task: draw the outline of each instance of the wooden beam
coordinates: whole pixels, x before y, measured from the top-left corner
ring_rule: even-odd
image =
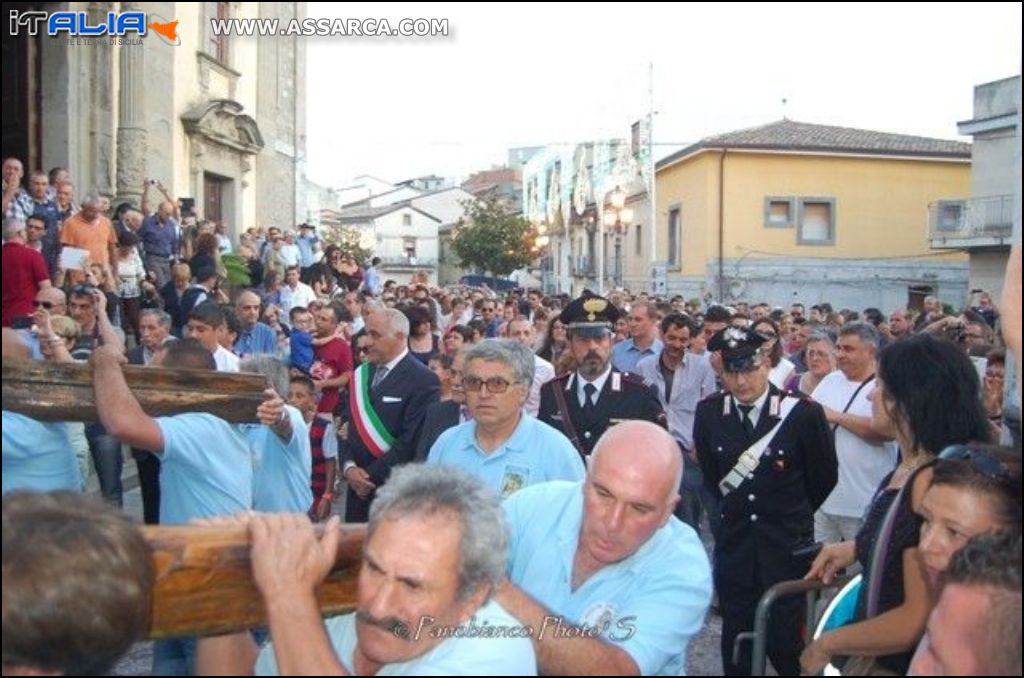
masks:
[[[262,375],[220,372],[209,370],[177,370],[129,365],[122,367],[126,381],[145,412],[151,416],[165,416],[190,412],[210,413],[232,423],[251,423],[257,421],[256,409],[262,401],[266,380]],[[4,357],[2,363],[2,408],[42,421],[97,421],[94,398],[91,366],[83,363],[58,363],[20,360]]]
[[[149,636],[154,639],[188,635],[206,635],[230,632],[265,624],[266,618],[262,599],[252,579],[248,527],[147,526],[140,528],[153,548],[156,571],[152,618]],[[316,592],[324,616],[349,612],[356,607],[356,586],[362,555],[365,525],[344,525],[334,569]]]

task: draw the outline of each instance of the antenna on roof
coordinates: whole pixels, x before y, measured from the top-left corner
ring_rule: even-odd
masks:
[[[784,120],[788,120],[787,113],[787,106],[788,100],[785,96],[781,99],[782,111],[782,117]]]

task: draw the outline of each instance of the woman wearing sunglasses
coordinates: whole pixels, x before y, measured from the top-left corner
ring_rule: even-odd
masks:
[[[889,429],[900,447],[900,463],[882,481],[864,515],[864,524],[854,541],[825,545],[805,578],[819,578],[829,584],[837,572],[859,561],[864,574],[854,623],[822,635],[806,647],[800,661],[805,673],[816,674],[836,655],[850,655],[870,661],[872,672],[905,675],[915,646],[920,639],[935,598],[918,546],[922,519],[916,514],[931,480],[930,468],[918,473],[948,446],[989,439],[990,431],[981,401],[978,375],[966,353],[953,344],[923,334],[891,345],[880,353],[876,388],[871,395],[873,427],[880,430]],[[885,543],[878,543],[889,508],[898,500],[893,522],[885,527]],[[885,557],[873,568],[872,555],[876,548],[884,548]],[[868,591],[877,592],[875,610],[868,611]]]

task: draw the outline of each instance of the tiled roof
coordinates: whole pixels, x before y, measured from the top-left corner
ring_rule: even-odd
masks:
[[[658,168],[668,165],[699,150],[715,148],[761,150],[802,151],[819,153],[888,155],[970,159],[971,145],[965,142],[799,122],[784,119],[766,125],[726,133],[706,138],[659,161]]]

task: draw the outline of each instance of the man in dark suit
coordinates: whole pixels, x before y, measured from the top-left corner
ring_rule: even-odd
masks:
[[[463,423],[472,418],[465,403],[465,392],[462,386],[463,350],[459,350],[455,355],[450,370],[452,381],[451,396],[450,400],[436,402],[428,406],[424,418],[424,422],[416,446],[415,461],[425,461],[433,445],[444,431]]]
[[[810,561],[794,556],[794,552],[813,543],[813,514],[837,482],[837,461],[827,420],[820,405],[780,390],[769,383],[770,361],[759,348],[765,339],[753,331],[729,327],[714,335],[707,349],[721,352],[725,390],[698,403],[694,425],[694,445],[709,493],[721,498],[721,524],[715,539],[714,576],[723,620],[721,648],[725,675],[750,675],[751,643],[744,643],[738,664],[732,662],[734,642],[738,634],[752,630],[757,603],[765,591],[777,582],[803,578]],[[767,649],[778,675],[799,675],[801,598],[792,596],[773,605]]]
[[[135,365],[150,365],[165,342],[176,340],[171,334],[172,319],[168,313],[154,308],[141,311],[139,323],[140,344],[127,352],[128,363]],[[144,520],[146,524],[159,524],[160,488],[159,481],[161,462],[158,456],[146,450],[132,448],[131,452],[136,463],[142,498]]]
[[[412,461],[427,407],[439,399],[440,381],[428,368],[410,355],[408,349],[409,324],[405,315],[394,309],[380,309],[366,316],[365,332],[370,341],[367,347],[368,362],[354,371],[347,401],[343,407],[343,416],[348,423],[348,433],[339,450],[343,476],[347,483],[346,522],[367,522],[370,504],[377,488],[385,483],[393,467]]]
[[[666,428],[666,417],[655,390],[639,376],[614,369],[611,363],[612,329],[621,312],[604,298],[585,290],[582,296],[569,304],[562,312],[558,319],[568,327],[569,345],[577,370],[551,380],[541,387],[541,400],[538,418],[566,435],[584,458],[590,455],[598,440],[609,426],[633,419],[647,420]]]

